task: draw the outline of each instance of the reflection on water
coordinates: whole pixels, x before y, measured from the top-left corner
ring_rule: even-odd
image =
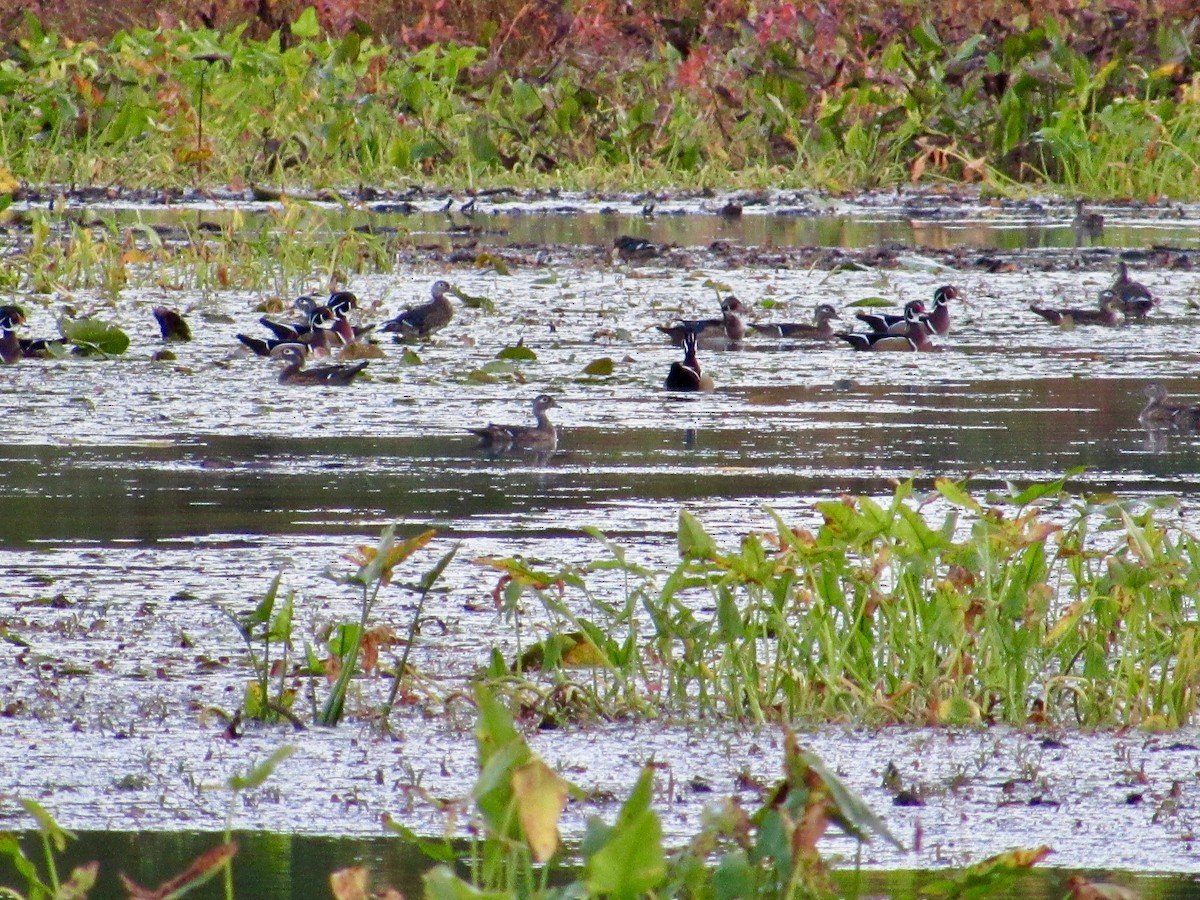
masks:
[[[436,865],[415,846],[396,838],[324,838],[256,832],[235,832],[233,839],[240,849],[233,860],[234,896],[268,900],[325,900],[330,896],[329,875],[347,867],[365,867],[369,872],[372,892],[392,887],[406,897],[423,896],[422,873]],[[184,871],[196,857],[221,843],[221,835],[189,832],[81,832],[58,858],[60,874],[65,876],[77,865],[99,860],[100,868],[95,888],[87,894],[90,900],[124,900],[128,895],[119,878],[119,873],[149,889]],[[1081,874],[1090,880],[1115,885],[1156,900],[1181,900],[1195,896],[1196,884],[1193,878],[1149,873],[1116,875],[1105,872],[1041,868],[1023,873],[1002,889],[990,889],[986,896],[1000,900],[1023,898],[1055,900],[1064,896],[1067,877]],[[922,888],[945,873],[899,869],[884,871],[841,869],[832,876],[841,897],[917,896]],[[0,884],[17,885],[22,883],[5,858],[0,860]],[[221,897],[219,879],[195,891],[197,897]],[[561,884],[577,876],[563,867],[552,881]],[[29,833],[22,838],[27,854],[33,855],[35,836]]]

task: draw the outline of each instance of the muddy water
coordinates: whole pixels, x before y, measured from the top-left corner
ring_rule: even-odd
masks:
[[[1136,421],[1145,382],[1159,379],[1178,396],[1199,401],[1192,341],[1200,272],[1133,265],[1163,303],[1149,322],[1118,329],[1054,329],[1026,309],[1030,302],[1088,306],[1112,278],[1113,246],[1196,245],[1189,219],[1128,212],[1080,249],[1062,218],[1024,209],[1001,215],[979,206],[936,217],[877,207],[722,218],[694,207],[687,216],[555,212],[488,210],[472,251],[522,247],[507,276],[419,251],[402,255],[396,272],[350,280],[374,322],[421,298],[436,277],[495,302],[496,312],[458,307],[454,322],[407,362],[390,342],[359,383],[341,390],[278,385],[275,364],[237,352],[236,331],[262,334],[251,294],[132,288],[102,313],[129,331],[134,345],[122,359],[31,361],[5,368],[0,612],[15,643],[0,648],[0,738],[16,752],[0,755],[0,824],[27,825],[13,798],[33,795],[72,829],[220,829],[230,808],[223,780],[286,741],[301,748],[262,792],[235,804],[239,827],[312,835],[377,835],[383,813],[433,834],[454,824],[422,797],[465,798],[474,773],[469,710],[459,703],[396,715],[397,741],[354,719],[335,733],[253,729],[242,742],[224,742],[214,709],[236,709],[247,674],[243,645],[220,607],[246,609],[279,569],[298,597],[297,636],[315,645],[328,624],[353,616],[355,594],[324,575],[349,571],[341,556],[395,520],[405,533],[433,525],[441,536],[413,565],[414,577],[458,540],[463,547],[430,603],[414,659],[444,694],[486,661],[492,646],[514,653],[518,633],[492,607],[494,576],[470,561],[480,556],[526,554],[552,567],[605,555],[581,528],[600,527],[645,565],[672,565],[677,511],[684,504],[727,546],[749,528],[769,527],[768,505],[794,524],[814,523],[813,500],[845,492],[888,494],[893,478],[974,475],[980,488],[1054,477],[1072,465],[1088,465],[1076,486],[1133,495],[1179,495],[1185,518],[1195,521],[1200,437],[1148,434]],[[868,847],[868,865],[906,868],[968,862],[1014,845],[1051,844],[1056,865],[1200,872],[1196,733],[1165,736],[1064,735],[1061,749],[1015,731],[826,730],[805,735],[907,842],[912,853]],[[710,797],[737,793],[739,772],[770,782],[779,768],[779,735],[722,726],[697,732],[653,722],[535,735],[537,750],[598,798],[568,811],[567,832],[578,836],[586,814],[610,815],[648,758],[665,763],[658,796],[669,839],[686,841]],[[858,354],[841,346],[749,339],[738,350],[700,350],[718,390],[698,398],[667,395],[659,387],[678,354],[652,326],[679,316],[714,316],[718,290],[738,293],[759,321],[806,321],[815,302],[928,298],[940,283],[954,283],[967,295],[938,354]],[[840,271],[789,264],[733,264],[714,239],[743,247],[902,242],[894,267]],[[559,452],[484,456],[464,428],[490,421],[526,422],[530,398],[544,391],[558,396]],[[169,363],[151,360],[160,343],[148,308],[162,302],[186,312],[198,337]],[[614,267],[605,254],[613,233],[632,230],[677,245],[662,261]],[[879,777],[890,760],[924,788],[925,808],[893,809]],[[965,245],[961,259],[1003,251],[1013,271],[939,268],[928,247]],[[443,215],[427,210],[383,221],[453,247]],[[391,588],[378,617],[402,632],[412,614],[412,596]],[[54,333],[55,303],[24,296],[31,336]],[[496,368],[496,353],[520,340],[538,359]],[[372,678],[351,706],[368,712],[389,686]],[[586,376],[583,368],[602,356],[614,360],[612,376]],[[122,209],[105,215],[151,219],[163,211]],[[597,590],[619,599],[622,585],[597,578]],[[850,842],[829,841],[829,852],[854,859]],[[535,634],[538,610],[530,608],[522,627]],[[185,214],[219,218],[227,212],[206,207]],[[690,789],[699,774],[715,794]]]

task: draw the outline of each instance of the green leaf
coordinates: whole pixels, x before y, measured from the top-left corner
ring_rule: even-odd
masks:
[[[292,745],[285,745],[278,748],[263,762],[253,767],[244,775],[233,775],[227,780],[226,787],[235,792],[259,787],[272,775],[277,765],[295,752],[296,747]]]
[[[314,6],[309,6],[304,9],[299,16],[290,26],[291,33],[297,37],[304,39],[316,38],[320,33],[320,26]]]
[[[630,900],[647,895],[662,883],[667,873],[660,820],[650,807],[653,771],[648,765],[643,771],[630,797],[623,806],[613,827],[597,835],[603,842],[585,857],[584,882],[590,894],[611,896],[620,900]]]
[[[496,354],[497,359],[517,361],[536,361],[538,358],[536,353],[531,349],[521,344],[507,346]]]
[[[460,878],[446,865],[438,865],[423,875],[424,889],[424,900],[512,900],[513,894],[505,891],[483,891]]]
[[[128,349],[130,341],[127,335],[117,326],[89,318],[71,320],[61,320],[60,330],[67,341],[87,352],[96,352],[107,355],[120,355]]]
[[[879,308],[895,306],[895,302],[872,296],[845,304],[846,307],[855,308],[859,307],[866,308]]]
[[[698,558],[707,559],[716,555],[716,545],[712,538],[708,535],[699,521],[685,509],[681,509],[679,514],[678,537],[679,555],[684,558]]]
[[[590,376],[609,376],[613,374],[615,362],[609,357],[602,357],[594,360],[583,369],[583,374]]]
[[[982,507],[965,489],[962,483],[953,481],[947,478],[936,478],[935,487],[940,494],[951,503],[957,506],[969,509],[975,512],[980,512]]]
[[[76,839],[74,834],[61,828],[51,814],[43,807],[34,800],[22,798],[20,802],[27,812],[36,820],[38,829],[54,846],[57,852],[64,852],[67,841]]]

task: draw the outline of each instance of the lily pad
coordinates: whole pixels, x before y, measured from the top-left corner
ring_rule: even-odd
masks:
[[[494,302],[489,298],[481,296],[476,296],[468,294],[456,287],[451,287],[451,293],[463,302],[466,307],[474,309],[482,309],[487,312],[495,312],[496,308]]]
[[[501,360],[524,361],[534,361],[538,359],[537,354],[531,349],[521,344],[507,346],[496,354],[496,358]]]
[[[874,308],[891,307],[897,305],[894,301],[889,301],[879,297],[869,297],[845,304],[847,307],[862,308]]]
[[[89,318],[65,320],[60,321],[60,330],[67,341],[78,347],[85,353],[98,353],[108,355],[120,355],[128,349],[130,339],[121,329],[114,325]]]
[[[614,362],[612,358],[608,357],[602,357],[594,360],[584,368],[583,374],[591,376],[608,376],[613,374],[614,368]]]

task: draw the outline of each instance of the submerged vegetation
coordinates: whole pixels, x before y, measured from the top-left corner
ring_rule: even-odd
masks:
[[[1027,185],[1098,196],[1195,198],[1200,178],[1200,87],[1194,38],[1198,22],[1191,4],[1167,1],[1133,15],[1126,6],[1060,0],[1033,13],[1003,0],[938,8],[859,1],[830,8],[788,2],[636,5],[603,2],[583,10],[499,0],[486,4],[415,5],[397,17],[363,3],[321,4],[321,10],[259,3],[257,20],[215,4],[203,12],[179,8],[155,21],[139,20],[142,7],[112,18],[140,25],[106,33],[101,12],[70,13],[71,3],[43,4],[40,20],[10,10],[0,82],[0,192],[12,194],[21,184],[119,187],[258,186],[264,190],[443,183],[471,187],[505,184],[582,188],[789,186],[841,190],[926,181],[977,182],[1000,192]]]

